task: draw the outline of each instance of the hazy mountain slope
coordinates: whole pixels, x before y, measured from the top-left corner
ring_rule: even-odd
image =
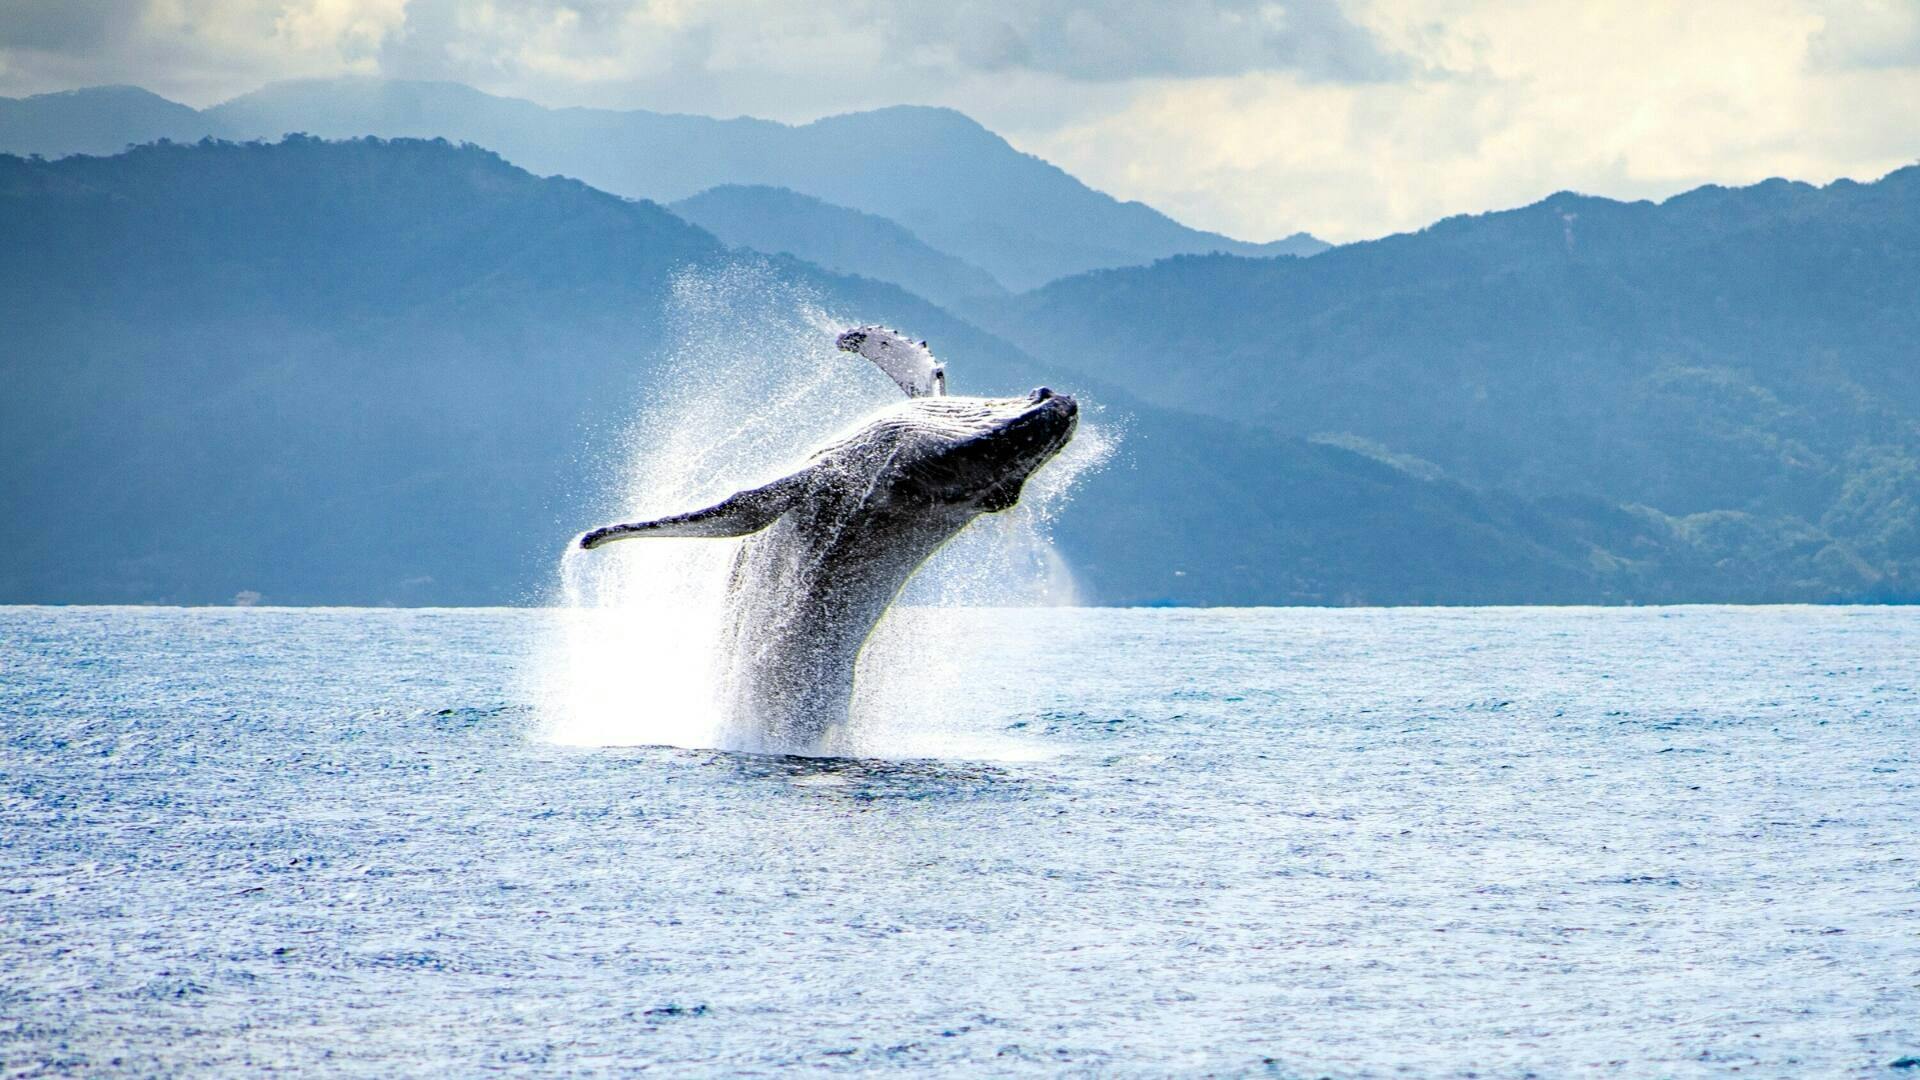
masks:
[[[1920,174],[1910,168],[1869,185],[1842,182],[1822,189],[1778,181],[1743,189],[1704,188],[1657,205],[1560,195],[1521,210],[1447,220],[1421,232],[1338,249],[1311,260],[1174,259],[1146,268],[1081,275],[972,315],[1041,356],[1090,369],[1151,400],[1301,435],[1341,434],[1429,463],[1472,487],[1643,504],[1682,518],[1737,549],[1791,552],[1805,580],[1851,581],[1865,562],[1884,590],[1911,596],[1920,570]]]
[[[569,181],[536,179],[481,150],[420,141],[330,143],[300,138],[276,145],[154,146],[109,159],[0,160],[0,314],[9,329],[0,380],[0,601],[222,602],[246,590],[280,603],[477,603],[535,599],[549,581],[558,544],[604,512],[594,466],[612,454],[662,348],[664,309],[676,273],[726,272],[737,263],[713,238],[652,205],[621,200]],[[1411,475],[1348,452],[1137,405],[1055,364],[1042,364],[895,287],[777,259],[756,265],[837,313],[912,327],[942,347],[963,390],[1017,392],[1044,380],[1081,393],[1127,429],[1119,461],[1087,481],[1056,529],[1097,600],[1243,603],[1654,598],[1689,589],[1737,599],[1745,585],[1689,570],[1676,578],[1657,561],[1595,573],[1592,542],[1614,510],[1549,511]],[[1661,528],[1627,523],[1609,545],[1659,545]]]
[[[1181,252],[1274,252],[1180,225],[1144,204],[1115,201],[1040,159],[1018,152],[993,133],[953,110],[902,106],[827,118],[797,127],[749,119],[724,120],[636,111],[542,108],[523,101],[496,98],[457,84],[363,80],[320,80],[277,83],[210,110],[216,120],[237,135],[272,137],[297,129],[330,136],[381,135],[442,136],[479,142],[532,171],[567,174],[618,193],[673,202],[721,184],[757,184],[787,188],[894,220],[929,244],[982,267],[1010,287],[1025,288],[1084,269],[1135,264]],[[1309,255],[1319,242],[1299,236],[1286,241]]]
[[[7,457],[3,587],[13,598],[210,601],[250,588],[293,602],[507,601],[529,583],[521,569],[552,548],[552,501],[580,433],[582,404],[630,399],[636,376],[626,361],[656,334],[665,281],[673,266],[722,255],[714,239],[656,207],[626,203],[570,182],[538,181],[484,153],[428,144],[334,146],[303,139],[278,146],[156,147],[113,159],[78,158],[43,166],[0,160],[7,262],[0,292],[18,336],[6,359],[9,394],[0,427]]]
[[[214,133],[217,122],[190,108],[132,86],[104,86],[14,99],[0,97],[0,151],[22,155],[116,154],[128,146],[163,138],[189,142]]]
[[[536,173],[572,175],[609,192],[670,202],[725,184],[781,186],[896,221],[931,246],[986,269],[1007,286],[1024,289],[1061,276],[1099,267],[1133,265],[1180,253],[1311,254],[1327,246],[1303,234],[1265,245],[1242,242],[1181,225],[1143,204],[1113,200],[1038,158],[1018,152],[998,136],[951,109],[901,107],[829,118],[796,127],[765,121],[588,109],[548,109],[523,101],[494,97],[457,84],[340,79],[278,83],[207,110],[202,131],[154,130],[147,137],[277,138],[292,131],[339,138],[363,135],[437,137],[475,142]],[[65,146],[0,140],[0,150],[19,153],[99,152],[97,141]],[[31,112],[43,98],[8,103]]]
[[[669,209],[729,244],[772,254],[788,253],[827,269],[887,281],[946,306],[1005,295],[1005,289],[986,271],[934,249],[891,220],[832,204],[782,188],[725,185],[669,205]]]

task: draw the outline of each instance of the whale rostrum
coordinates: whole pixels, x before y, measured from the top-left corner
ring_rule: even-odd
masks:
[[[809,750],[849,715],[857,657],[869,634],[917,568],[978,515],[1015,506],[1027,479],[1071,440],[1079,415],[1075,399],[1043,387],[1022,398],[944,396],[944,374],[909,371],[906,378],[881,365],[910,394],[909,380],[924,388],[919,395],[888,409],[842,440],[818,451],[798,471],[693,512],[593,529],[577,539],[588,551],[618,540],[641,537],[744,537],[731,568],[721,642],[727,669],[720,702],[736,746],[768,752]],[[841,348],[867,354],[859,345],[875,340],[872,327],[840,336]]]

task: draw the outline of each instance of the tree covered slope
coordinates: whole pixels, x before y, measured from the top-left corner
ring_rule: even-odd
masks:
[[[1337,249],[1308,261],[1197,257],[1075,277],[969,314],[1039,356],[1083,367],[1150,401],[1351,447],[1484,492],[1537,500],[1580,499],[1643,507],[1717,560],[1777,586],[1772,595],[1916,595],[1920,570],[1920,167],[1868,184],[1841,182],[1822,188],[1776,181],[1741,189],[1705,188],[1653,205],[1561,194],[1520,210],[1446,220],[1420,232]]]

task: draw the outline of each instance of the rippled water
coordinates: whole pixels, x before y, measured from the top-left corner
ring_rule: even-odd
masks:
[[[925,716],[976,760],[771,760],[696,749],[566,747],[543,737],[528,673],[551,616],[537,611],[0,610],[0,1073],[218,1075],[278,1068],[367,1076],[663,1072],[669,1075],[933,1069],[959,1073],[1378,1075],[1903,1075],[1891,1063],[1920,1051],[1920,613],[1906,609],[953,611],[956,671],[886,722],[905,738]]]

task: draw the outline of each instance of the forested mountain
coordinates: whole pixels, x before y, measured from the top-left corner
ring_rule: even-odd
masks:
[[[536,180],[483,153],[424,143],[346,146],[301,139],[274,146],[154,146],[114,158],[38,163],[0,158],[1,298],[9,331],[0,419],[6,506],[0,516],[0,589],[12,600],[213,602],[250,588],[289,602],[471,602],[512,599],[540,549],[554,547],[553,493],[588,402],[629,399],[635,380],[625,360],[657,330],[664,281],[674,265],[719,255],[719,243],[657,207],[618,201],[572,182]]]
[[[951,309],[1005,295],[1005,291],[989,273],[926,245],[910,232],[890,220],[832,204],[782,188],[726,184],[668,206],[674,213],[716,235],[724,243],[770,254],[789,254],[830,270],[890,282]]]
[[[1327,246],[1302,233],[1267,245],[1243,242],[1183,226],[1142,203],[1117,201],[1036,157],[1024,154],[959,112],[938,108],[898,107],[833,117],[798,126],[745,118],[725,120],[633,110],[550,109],[448,83],[339,79],[279,83],[201,112],[198,132],[182,130],[171,112],[143,136],[135,134],[152,103],[124,101],[121,92],[88,91],[8,101],[0,112],[0,151],[50,156],[102,150],[100,131],[121,132],[126,142],[199,137],[272,140],[293,132],[343,138],[363,135],[437,137],[475,142],[536,173],[569,175],[612,193],[670,202],[725,184],[779,186],[897,222],[928,245],[991,272],[1005,287],[1023,289],[1087,269],[1141,264],[1174,254],[1220,251],[1253,255],[1312,254]],[[47,121],[44,113],[73,114],[75,100],[89,107],[85,124]]]
[[[619,452],[619,439],[660,359],[664,312],[675,275],[741,265],[717,240],[651,204],[621,200],[570,181],[535,178],[481,149],[415,141],[332,143],[301,137],[275,145],[152,145],[113,158],[0,159],[0,316],[9,330],[0,376],[0,601],[222,602],[249,592],[275,603],[470,603],[538,600],[567,536],[607,512],[591,466]],[[1096,599],[1112,602],[1248,602],[1602,597],[1564,520],[1412,478],[1355,454],[1138,405],[984,334],[894,287],[779,260],[754,262],[831,312],[907,326],[937,342],[964,390],[1017,392],[1043,381],[1079,392],[1127,429],[1120,459],[1088,481],[1058,523],[1059,540]]]
[[[1420,232],[1337,249],[1308,261],[1197,257],[1076,277],[971,314],[1036,355],[1088,369],[1151,401],[1352,447],[1420,474],[1533,500],[1569,497],[1638,506],[1725,563],[1777,581],[1776,595],[1920,595],[1920,168],[1907,168],[1869,185],[1843,181],[1824,187],[1776,181],[1739,189],[1706,187],[1654,205],[1561,194],[1520,210],[1449,219]]]

